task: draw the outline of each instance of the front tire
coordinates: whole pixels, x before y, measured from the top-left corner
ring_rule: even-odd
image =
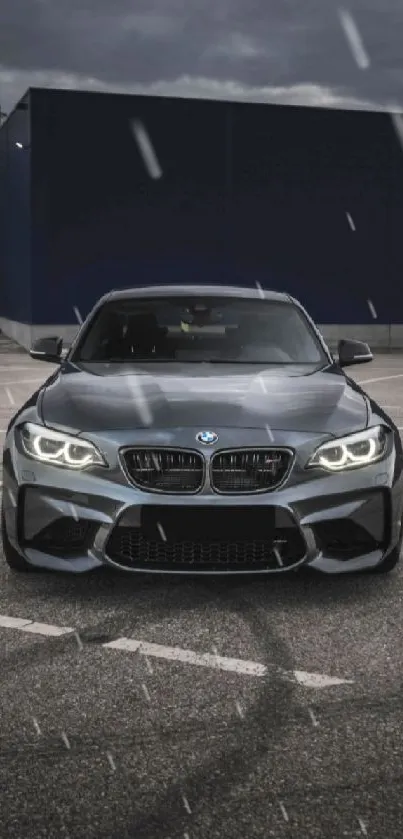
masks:
[[[37,570],[34,566],[30,565],[14,548],[9,541],[6,530],[4,510],[2,506],[1,511],[1,535],[4,558],[8,566],[14,571],[21,573],[31,573]]]

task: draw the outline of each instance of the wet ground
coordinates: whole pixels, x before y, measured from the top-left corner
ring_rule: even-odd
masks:
[[[403,662],[402,629],[403,567],[391,575],[333,578],[305,573],[250,582],[129,577],[108,573],[79,578],[56,575],[16,576],[0,563],[0,763],[1,837],[98,839],[242,839],[247,837],[319,839],[363,836],[396,839],[403,835]],[[13,412],[49,373],[49,367],[32,362],[24,353],[12,353],[9,346],[0,357],[0,410],[2,434]],[[371,365],[354,369],[353,374],[403,427],[403,355],[378,355]],[[108,645],[121,638],[132,639],[131,644]]]

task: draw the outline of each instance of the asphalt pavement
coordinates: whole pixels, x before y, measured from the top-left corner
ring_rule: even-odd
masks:
[[[401,839],[403,832],[403,658],[402,629],[403,566],[392,575],[331,578],[307,572],[262,580],[192,580],[99,573],[83,578],[46,573],[27,577],[13,574],[0,562],[0,837],[23,839],[244,839],[255,838],[341,839],[347,837]],[[49,366],[36,363],[0,340],[0,427],[3,433],[14,411],[49,373]],[[372,364],[353,369],[352,373],[403,427],[403,354],[377,355]]]

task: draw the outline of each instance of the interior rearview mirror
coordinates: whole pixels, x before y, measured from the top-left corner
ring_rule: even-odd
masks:
[[[63,345],[63,341],[62,338],[56,337],[45,337],[37,340],[33,345],[30,351],[30,355],[33,359],[56,363],[60,363]]]
[[[341,340],[338,345],[338,362],[340,367],[345,367],[368,362],[373,361],[373,355],[369,346],[364,342],[353,340]]]

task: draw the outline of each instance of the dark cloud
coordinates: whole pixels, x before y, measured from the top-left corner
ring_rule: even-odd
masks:
[[[311,101],[321,104],[357,104],[403,102],[403,81],[400,32],[403,21],[403,9],[400,0],[352,0],[347,6],[356,23],[370,60],[370,66],[364,71],[358,67],[342,26],[337,3],[331,0],[212,0],[114,0],[113,4],[108,0],[16,0],[13,4],[7,2],[1,12],[0,43],[0,100],[3,108],[9,109],[30,84],[52,85],[128,91],[150,87],[161,92],[194,95],[208,95],[262,100]]]

